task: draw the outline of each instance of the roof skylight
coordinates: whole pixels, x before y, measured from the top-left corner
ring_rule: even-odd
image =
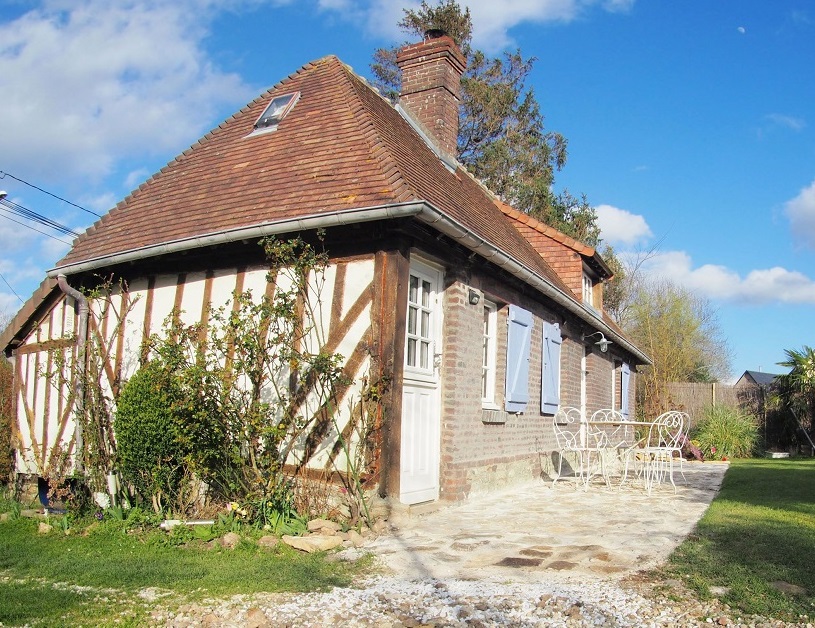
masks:
[[[295,92],[275,97],[271,102],[255,124],[255,129],[265,129],[276,126],[282,119],[293,107],[299,98],[300,92]]]

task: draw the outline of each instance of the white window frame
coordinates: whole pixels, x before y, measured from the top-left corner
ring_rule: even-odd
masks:
[[[497,352],[497,304],[484,300],[483,305],[484,328],[482,338],[482,407],[489,409],[498,409],[495,399]]]
[[[434,379],[440,357],[437,349],[440,345],[441,313],[440,307],[441,271],[423,262],[412,259],[409,274],[417,278],[419,282],[419,290],[417,294],[420,302],[415,302],[410,299],[410,288],[408,288],[408,295],[404,357],[405,374],[412,379]],[[422,303],[421,295],[424,291],[424,283],[429,283],[430,291],[426,293],[428,298],[426,303]],[[410,364],[410,353],[409,346],[412,341],[415,349],[415,364]],[[422,353],[422,345],[427,347],[427,364],[423,367],[421,363]],[[411,309],[416,312],[415,330],[411,331],[410,317]],[[423,313],[427,315],[428,328],[422,334],[421,323]]]
[[[582,276],[582,286],[583,300],[584,304],[594,307],[594,282],[588,274],[584,272]]]
[[[257,129],[270,127],[276,125],[292,109],[299,99],[300,92],[293,92],[274,97],[254,125]]]

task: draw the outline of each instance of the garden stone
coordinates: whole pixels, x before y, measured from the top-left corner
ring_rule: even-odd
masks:
[[[257,542],[258,546],[268,549],[271,549],[275,547],[279,544],[279,540],[276,536],[272,535],[263,535]]]
[[[0,522],[5,522],[9,520],[10,518],[10,513],[3,513],[1,514],[0,515]]]
[[[267,617],[263,611],[256,607],[254,607],[247,610],[244,625],[248,628],[265,628],[271,625]]]
[[[349,530],[347,534],[346,533],[347,539],[355,548],[359,548],[364,544],[365,540],[362,535],[355,530]]]
[[[284,535],[281,540],[284,543],[296,549],[310,553],[321,551],[326,551],[337,547],[342,544],[342,539],[336,536],[313,535],[306,537],[299,537]]]
[[[42,522],[40,522],[38,528],[38,533],[41,534],[49,534],[52,530],[53,532],[53,526],[49,524]]]
[[[715,597],[720,598],[728,594],[730,590],[730,587],[716,586],[709,587],[710,594]]]
[[[772,583],[773,587],[782,592],[791,595],[803,595],[806,593],[806,589],[797,585],[792,584],[784,581],[776,581]]]
[[[324,519],[315,519],[308,522],[307,527],[310,532],[314,532],[322,530],[330,530],[334,532],[340,531],[342,526],[336,522]]]
[[[388,526],[387,522],[383,519],[376,520],[371,529],[374,533],[378,534],[382,534],[388,531]]]
[[[229,532],[223,536],[220,540],[221,545],[226,548],[231,549],[235,549],[240,542],[241,538],[239,535],[233,532]]]

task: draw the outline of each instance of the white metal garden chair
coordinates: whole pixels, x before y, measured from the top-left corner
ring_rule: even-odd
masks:
[[[578,408],[564,407],[558,409],[553,419],[553,427],[557,443],[558,461],[558,471],[553,480],[553,486],[562,476],[562,469],[564,457],[571,453],[575,459],[574,478],[587,489],[592,475],[591,463],[593,454],[597,455],[603,477],[608,486],[608,482],[602,450],[607,444],[606,434],[599,430],[590,429],[589,425],[583,419],[582,412]]]
[[[645,479],[647,492],[650,494],[655,483],[660,483],[668,477],[676,493],[676,486],[673,475],[674,461],[675,457],[682,459],[681,450],[687,414],[679,411],[669,411],[662,414],[653,421],[644,451],[647,462]]]

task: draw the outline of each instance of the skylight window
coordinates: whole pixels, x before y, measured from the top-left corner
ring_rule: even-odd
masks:
[[[276,126],[282,119],[293,107],[299,98],[299,92],[281,95],[274,98],[260,117],[255,124],[255,129],[265,129]]]

